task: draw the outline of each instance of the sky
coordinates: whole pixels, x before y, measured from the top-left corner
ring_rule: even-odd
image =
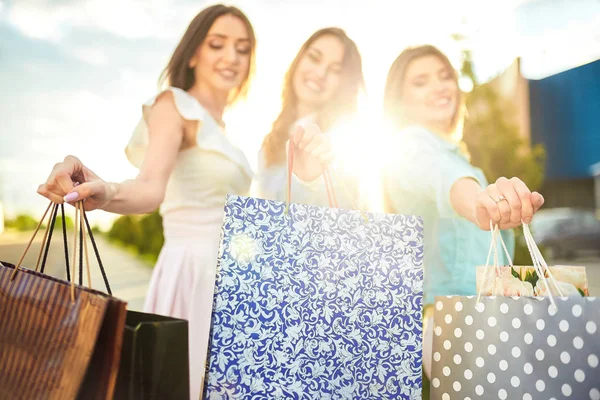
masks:
[[[74,154],[106,181],[118,181],[135,177],[137,171],[126,160],[123,149],[140,117],[141,104],[156,93],[158,77],[192,18],[203,8],[214,3],[200,0],[0,0],[0,87],[3,97],[0,107],[0,197],[7,218],[23,212],[41,213],[47,202],[36,193],[37,186],[45,181],[53,165],[69,154]],[[460,46],[449,37],[458,31],[468,38],[462,45],[472,50],[477,74],[483,81],[500,73],[518,56],[522,56],[524,76],[538,79],[600,58],[600,0],[371,0],[367,1],[349,0],[236,0],[225,3],[240,7],[252,21],[258,38],[257,73],[248,99],[225,114],[229,135],[244,151],[253,166],[261,142],[278,111],[284,73],[301,45],[315,30],[327,26],[340,26],[356,42],[362,54],[368,97],[363,111],[374,118],[378,115],[387,71],[395,58],[405,46],[426,43],[437,45],[448,54],[457,67],[460,62]],[[105,213],[92,213],[91,219],[107,223],[113,218]]]

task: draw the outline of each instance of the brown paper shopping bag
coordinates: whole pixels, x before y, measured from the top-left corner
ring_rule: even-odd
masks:
[[[48,212],[52,208],[50,219],[38,258],[36,270],[27,269],[20,266],[25,254],[16,265],[0,261],[0,399],[10,399],[111,399],[117,375],[126,311],[126,303],[109,295],[74,284],[77,247],[75,242],[70,282],[49,276],[37,271],[42,255],[46,258],[49,241],[59,206],[50,203],[26,249],[26,253]],[[75,240],[79,229],[91,231],[83,210],[82,204],[78,202],[76,210]],[[82,245],[87,255],[87,238]]]

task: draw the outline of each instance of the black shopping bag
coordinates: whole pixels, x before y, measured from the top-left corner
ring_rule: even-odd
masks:
[[[161,400],[189,398],[188,326],[188,321],[164,316],[132,311],[128,311],[126,321],[121,356],[121,362],[115,392],[115,400],[152,399]]]

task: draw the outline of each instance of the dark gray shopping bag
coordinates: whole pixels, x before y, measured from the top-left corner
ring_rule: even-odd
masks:
[[[548,297],[482,297],[476,306],[477,296],[436,297],[431,388],[432,398],[445,400],[462,399],[555,399],[600,400],[600,298],[590,297],[555,297],[556,308]]]

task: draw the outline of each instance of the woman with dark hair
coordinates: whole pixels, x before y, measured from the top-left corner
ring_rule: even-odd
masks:
[[[539,193],[533,192],[518,178],[500,178],[490,185],[481,170],[471,165],[462,140],[462,129],[464,113],[464,103],[458,84],[458,75],[446,56],[435,47],[427,45],[407,49],[400,54],[390,69],[385,87],[384,110],[387,120],[398,132],[394,138],[395,157],[386,161],[383,184],[387,212],[420,215],[424,217],[424,332],[423,365],[428,377],[431,367],[432,325],[434,296],[476,294],[475,267],[485,262],[490,244],[490,225],[498,226],[511,254],[514,250],[514,236],[511,229],[530,222],[536,211],[543,205],[544,199]]]
[[[193,19],[175,51],[162,76],[162,82],[168,83],[168,88],[147,101],[142,108],[142,117],[126,148],[126,156],[140,171],[137,178],[120,183],[106,183],[72,155],[55,166],[46,183],[39,187],[38,192],[56,203],[83,201],[86,210],[100,209],[119,214],[135,214],[152,212],[159,206],[163,221],[165,242],[154,270],[144,308],[148,312],[181,318],[189,320],[190,392],[192,400],[200,397],[207,353],[216,269],[225,198],[228,193],[248,195],[253,174],[244,153],[227,138],[222,116],[226,107],[246,93],[253,69],[256,42],[253,29],[248,19],[238,8],[220,5],[205,8]],[[297,150],[299,159],[294,171],[301,179],[314,179],[320,172],[322,159],[309,151]],[[315,135],[305,135],[304,139],[310,146]]]
[[[329,140],[330,133],[354,117],[357,112],[359,95],[364,88],[364,81],[361,56],[356,45],[341,28],[329,27],[317,31],[302,45],[286,74],[282,94],[282,109],[273,124],[271,132],[265,137],[259,155],[259,196],[275,200],[284,200],[286,187],[286,144],[298,126],[316,126],[325,133]],[[320,181],[312,183],[304,182],[292,186],[292,199],[297,202],[320,205],[327,205],[325,185]],[[336,192],[340,194],[340,206],[347,209],[353,205],[344,196],[344,190],[337,188]],[[356,179],[343,179],[348,187],[352,189],[352,196],[356,195]],[[339,140],[344,140],[344,130],[335,133],[340,135]],[[344,167],[338,164],[333,170],[342,169],[344,175]],[[334,186],[340,183],[334,180]],[[316,154],[321,154],[318,148]],[[334,155],[328,154],[329,159]]]

